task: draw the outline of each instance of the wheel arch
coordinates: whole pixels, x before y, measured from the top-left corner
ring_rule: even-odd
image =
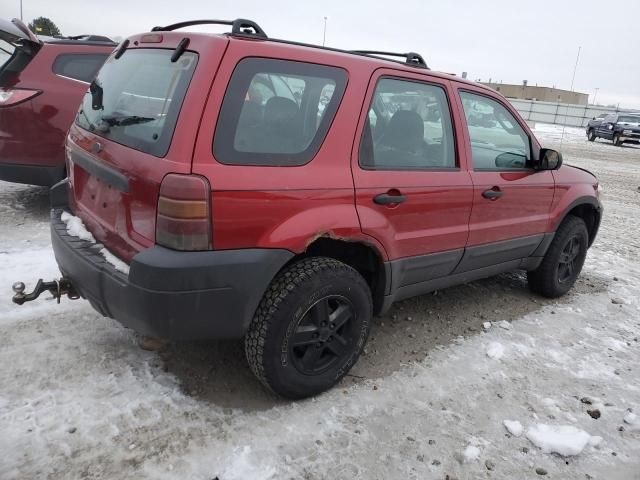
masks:
[[[599,201],[594,197],[581,197],[570,204],[556,226],[556,230],[568,216],[575,216],[582,219],[585,222],[589,236],[588,247],[591,247],[595,239],[600,225],[602,212],[602,207]]]
[[[308,243],[305,250],[291,258],[285,267],[304,258],[319,256],[332,258],[352,267],[361,274],[371,289],[374,310],[374,314],[381,312],[384,297],[391,285],[391,270],[384,260],[385,256],[376,245],[361,240],[337,238],[327,233],[316,237]]]

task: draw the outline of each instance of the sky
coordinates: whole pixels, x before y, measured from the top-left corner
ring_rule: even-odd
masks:
[[[432,69],[460,75],[465,70],[470,78],[520,84],[525,79],[531,84],[570,89],[579,46],[581,50],[575,77],[574,90],[590,94],[590,102],[601,104],[640,109],[640,1],[623,2],[606,12],[602,0],[457,0],[453,1],[415,0],[322,1],[242,0],[227,2],[204,0],[169,1],[165,0],[113,0],[107,1],[65,0],[22,0],[25,23],[40,15],[51,18],[65,35],[90,33],[121,37],[148,30],[155,25],[164,25],[190,19],[223,19],[246,18],[256,21],[269,36],[322,45],[324,25],[327,16],[326,45],[337,48],[397,51],[415,51],[421,54]],[[2,0],[0,18],[20,17],[20,0]]]

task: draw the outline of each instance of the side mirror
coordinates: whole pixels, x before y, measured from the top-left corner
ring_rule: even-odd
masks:
[[[540,159],[536,166],[536,170],[556,170],[560,168],[563,162],[562,154],[559,152],[551,149],[543,148],[540,151]]]

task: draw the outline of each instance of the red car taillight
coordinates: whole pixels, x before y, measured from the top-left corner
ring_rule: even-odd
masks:
[[[32,90],[12,88],[0,88],[0,108],[15,105],[30,99],[38,95],[43,92],[40,90]]]
[[[193,175],[167,174],[161,183],[157,209],[156,234],[156,243],[172,249],[190,251],[211,249],[211,226],[210,203],[211,190],[208,181],[202,177]]]

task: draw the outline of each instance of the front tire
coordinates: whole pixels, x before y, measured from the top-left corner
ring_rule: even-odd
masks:
[[[569,216],[561,224],[539,267],[535,270],[527,273],[528,283],[531,290],[548,298],[557,298],[568,292],[573,286],[582,269],[585,260],[588,247],[588,232],[584,221],[580,218],[573,216]]]
[[[622,142],[620,138],[620,134],[615,133],[612,140],[614,145],[617,146],[622,146]]]
[[[264,385],[277,394],[290,399],[300,399],[318,394],[330,388],[342,379],[356,362],[368,338],[372,316],[372,305],[371,292],[365,280],[355,269],[334,259],[323,257],[312,257],[294,263],[278,274],[265,294],[245,335],[245,352],[251,370]]]
[[[587,136],[588,137],[588,141],[593,142],[596,140],[596,135],[594,130],[593,129],[589,129]]]

